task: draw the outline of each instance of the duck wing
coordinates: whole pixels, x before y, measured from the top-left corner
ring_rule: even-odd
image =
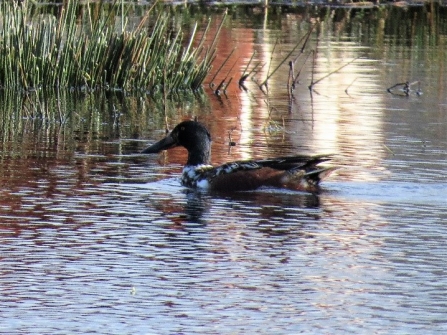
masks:
[[[298,170],[303,170],[307,172],[310,172],[317,169],[317,165],[323,162],[331,160],[332,155],[316,155],[314,156],[300,155],[293,156],[279,157],[254,161],[254,162],[262,167],[269,167],[277,170],[288,171],[292,172]]]
[[[269,168],[277,170],[295,172],[293,171],[302,170],[309,172],[318,169],[317,165],[323,162],[331,160],[331,155],[319,155],[313,156],[297,155],[295,156],[290,156],[270,158],[259,160],[250,160],[230,162],[214,168],[210,172],[216,176],[233,173],[240,171],[244,171],[255,170],[263,168]]]

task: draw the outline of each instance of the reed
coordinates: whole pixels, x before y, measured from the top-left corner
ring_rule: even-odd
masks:
[[[164,11],[157,15],[152,14],[155,4],[150,9],[135,28],[129,26],[118,0],[108,7],[101,2],[99,10],[91,14],[89,3],[82,5],[77,1],[65,1],[57,17],[53,15],[37,15],[33,3],[25,2],[19,7],[15,1],[3,1],[0,5],[0,84],[2,88],[30,90],[44,88],[96,89],[103,88],[114,90],[143,90],[148,92],[195,90],[199,89],[212,64],[217,33],[210,48],[206,48],[203,43],[204,37],[196,43],[196,29],[191,34],[189,40],[184,43],[182,31],[171,32],[170,16]],[[78,13],[81,5],[83,10],[82,15]],[[147,24],[149,16],[152,22]]]

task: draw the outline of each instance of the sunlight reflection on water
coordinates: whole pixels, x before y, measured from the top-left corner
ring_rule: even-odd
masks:
[[[417,64],[411,65],[411,50],[405,37],[397,37],[403,45],[389,47],[395,41],[372,31],[361,33],[365,20],[355,17],[369,12],[350,10],[349,20],[331,21],[309,43],[320,50],[315,72],[317,79],[358,56],[362,58],[316,85],[312,97],[307,89],[310,73],[307,67],[291,101],[285,91],[286,68],[271,79],[269,97],[260,92],[254,80],[247,81],[248,92],[234,86],[224,95],[209,95],[209,103],[175,105],[170,124],[195,115],[210,128],[213,138],[213,162],[218,163],[238,159],[305,153],[335,153],[334,163],[342,168],[323,184],[323,192],[318,195],[271,189],[228,195],[218,195],[191,191],[180,186],[179,175],[187,154],[181,148],[162,155],[142,156],[136,153],[145,145],[163,137],[163,117],[151,114],[144,123],[140,117],[145,113],[114,101],[114,107],[123,109],[123,117],[107,132],[114,119],[73,134],[39,121],[24,130],[19,142],[5,142],[1,153],[0,226],[0,288],[0,333],[19,333],[214,334],[377,333],[442,333],[447,329],[446,269],[444,263],[447,251],[443,237],[447,234],[446,131],[447,106],[440,81],[439,90],[427,88],[423,96],[395,97],[386,92],[387,86],[414,76],[426,83],[442,73],[436,66],[445,54],[443,43],[418,52]],[[235,13],[232,23],[237,29],[224,27],[224,52],[237,46],[238,76],[255,50],[259,61],[270,62],[274,42],[280,36],[283,40],[272,62],[279,62],[308,24],[303,13],[279,15],[282,20],[250,21],[242,14]],[[338,9],[323,20],[337,20]],[[229,131],[237,145],[229,148]],[[265,78],[267,66],[254,79]],[[352,25],[349,35],[338,32]],[[89,111],[99,108],[83,101]],[[141,100],[131,101],[139,109]],[[374,10],[368,20],[380,14]],[[416,21],[423,13],[411,16]]]

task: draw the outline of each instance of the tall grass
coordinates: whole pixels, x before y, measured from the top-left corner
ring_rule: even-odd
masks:
[[[141,20],[140,24],[134,28],[129,26],[124,13],[117,15],[122,8],[117,1],[106,10],[103,6],[92,14],[89,4],[82,6],[83,14],[78,16],[81,4],[76,1],[65,1],[58,15],[36,15],[32,3],[26,2],[19,6],[13,1],[3,1],[0,6],[0,87],[17,89],[62,88],[89,89],[104,88],[124,90],[165,91],[198,90],[210,69],[216,50],[204,47],[204,36],[196,43],[197,35],[195,28],[187,42],[183,41],[182,31],[171,32],[169,24],[170,16],[164,11],[156,16],[151,13],[152,7]],[[156,19],[148,24],[150,18]]]

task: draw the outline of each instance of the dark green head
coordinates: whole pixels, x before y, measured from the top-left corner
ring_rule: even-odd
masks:
[[[188,151],[188,158],[187,165],[209,164],[211,149],[211,137],[207,129],[201,123],[194,121],[184,121],[177,125],[166,137],[154,144],[143,150],[142,153],[158,153],[158,152],[179,146],[185,147]]]

